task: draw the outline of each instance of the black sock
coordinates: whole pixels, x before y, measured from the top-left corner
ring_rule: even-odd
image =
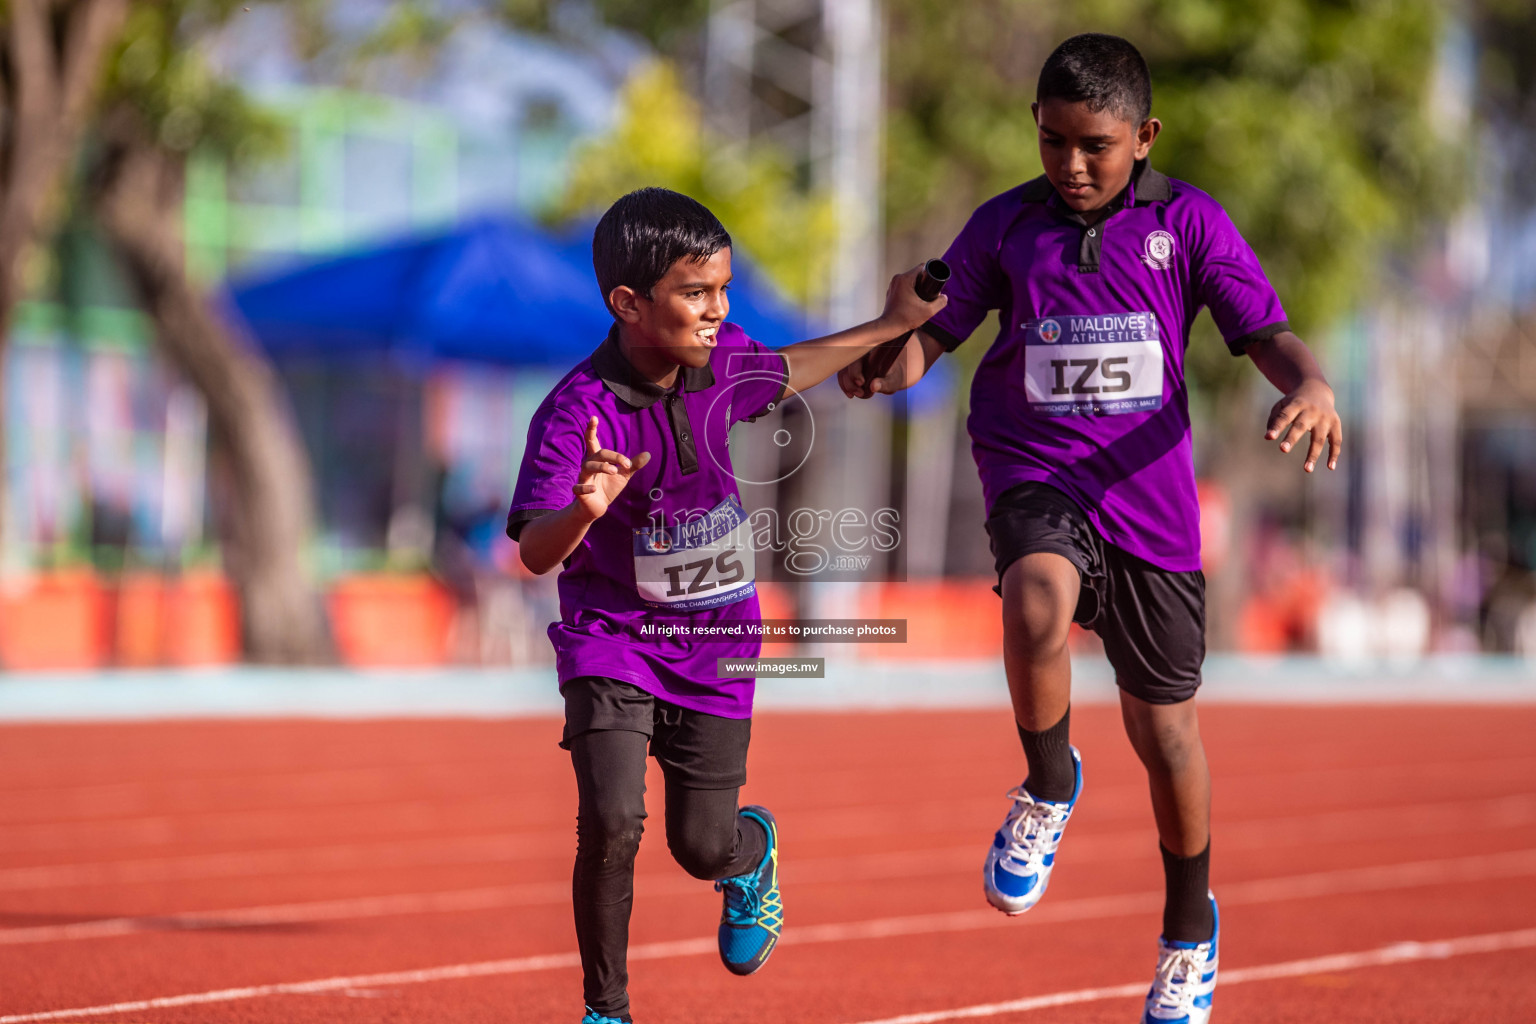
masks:
[[[1076,774],[1069,743],[1070,706],[1059,722],[1041,731],[1033,732],[1017,726],[1028,765],[1028,775],[1024,789],[1037,798],[1054,802],[1065,802],[1071,800],[1076,787]]]
[[[1212,936],[1215,924],[1209,896],[1209,869],[1210,847],[1209,841],[1204,850],[1193,856],[1183,857],[1173,854],[1159,843],[1165,872],[1166,892],[1163,922],[1163,936],[1165,940],[1198,943],[1208,941]]]

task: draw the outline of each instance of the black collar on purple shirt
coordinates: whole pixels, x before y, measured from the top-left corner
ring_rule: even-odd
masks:
[[[668,389],[642,377],[624,355],[618,340],[618,325],[614,324],[604,341],[594,353],[591,359],[593,370],[607,389],[622,401],[637,410],[645,410],[665,399],[666,412],[674,443],[680,472],[684,475],[695,473],[699,467],[695,434],[688,417],[686,403],[674,401],[679,392],[678,384]],[[711,366],[707,364],[701,368],[680,367],[681,390],[696,392],[712,387],[715,379]]]
[[[618,340],[618,327],[616,323],[591,358],[594,372],[611,393],[637,410],[647,409],[673,391],[642,377],[624,356]],[[689,392],[697,392],[714,386],[715,380],[711,366],[707,364],[701,368],[681,367],[681,373],[684,389]]]
[[[1111,217],[1124,208],[1129,197],[1134,205],[1170,200],[1172,196],[1170,179],[1153,169],[1146,158],[1135,163],[1130,182],[1103,210],[1103,216],[1091,224],[1083,217],[1064,205],[1048,179],[1043,175],[1026,183],[1021,189],[1020,198],[1024,203],[1047,204],[1057,216],[1081,227],[1078,269],[1079,273],[1097,273],[1100,267],[1103,237]]]

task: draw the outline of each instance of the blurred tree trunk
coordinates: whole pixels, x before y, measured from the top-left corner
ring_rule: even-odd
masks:
[[[228,486],[225,562],[241,598],[246,655],[253,661],[268,663],[309,663],[328,659],[331,649],[321,605],[303,566],[303,548],[314,527],[314,500],[308,459],[289,417],[273,370],[259,355],[238,344],[210,307],[207,296],[187,275],[182,218],[185,158],[152,142],[137,115],[121,109],[103,122],[104,150],[91,182],[92,204],[154,324],[157,343],[170,361],[206,400],[213,443]]]
[[[63,206],[63,192],[109,51],[117,39],[128,8],[127,0],[8,0],[0,14],[4,43],[0,58],[0,364],[3,368],[12,315],[27,286],[26,268],[38,245],[53,234]],[[0,538],[4,535],[6,498],[4,402],[0,393]]]

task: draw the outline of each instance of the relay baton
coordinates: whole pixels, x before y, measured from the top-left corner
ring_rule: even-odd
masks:
[[[866,383],[888,373],[902,352],[913,331],[907,331],[901,335],[881,344],[864,357]],[[950,278],[951,270],[942,259],[929,259],[919,273],[913,288],[921,299],[930,302],[937,298]]]

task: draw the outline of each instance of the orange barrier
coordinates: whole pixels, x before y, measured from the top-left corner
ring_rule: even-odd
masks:
[[[327,600],[337,651],[344,662],[353,666],[396,667],[439,665],[449,661],[449,643],[456,605],[451,592],[428,576],[381,574],[346,577],[332,587]]]
[[[239,600],[233,586],[221,573],[186,573],[170,588],[165,649],[169,664],[185,666],[228,663],[241,660],[242,644]]]
[[[220,573],[200,572],[168,578],[148,573],[129,573],[116,582],[104,581],[88,570],[74,570],[17,578],[0,585],[0,665],[9,670],[81,670],[107,666],[138,667],[224,664],[239,661],[241,651],[238,599],[231,585]]]
[[[1325,573],[1315,568],[1305,568],[1291,573],[1250,595],[1241,606],[1237,628],[1237,646],[1241,652],[1272,654],[1316,649],[1317,614],[1328,596],[1329,581]]]
[[[155,573],[132,573],[124,576],[118,583],[115,620],[113,630],[117,664],[124,667],[151,667],[163,664],[167,622],[165,589],[167,585],[165,578]]]
[[[172,577],[143,572],[126,574],[117,582],[113,631],[115,664],[121,667],[184,666],[227,664],[240,661],[242,651],[239,602],[233,586],[220,572],[199,571]]]
[[[114,665],[122,667],[189,666],[238,662],[242,650],[238,597],[228,580],[216,572],[195,572],[169,578],[151,573],[129,573],[114,583],[105,582],[89,570],[40,574],[8,580],[0,586],[0,666],[10,670],[82,670]],[[422,666],[444,664],[448,659],[448,637],[454,613],[453,596],[428,576],[356,576],[338,581],[327,598],[338,650],[346,664],[373,666]]]
[[[907,620],[907,643],[898,645],[868,645],[863,652],[869,658],[881,660],[973,659],[1001,657],[1002,650],[1001,601],[991,589],[995,579],[989,578],[953,580],[932,580],[885,583],[870,587],[864,617]]]
[[[0,663],[12,670],[65,669],[91,669],[104,664],[111,648],[111,620],[110,595],[91,570],[75,570],[11,579],[0,585]]]

